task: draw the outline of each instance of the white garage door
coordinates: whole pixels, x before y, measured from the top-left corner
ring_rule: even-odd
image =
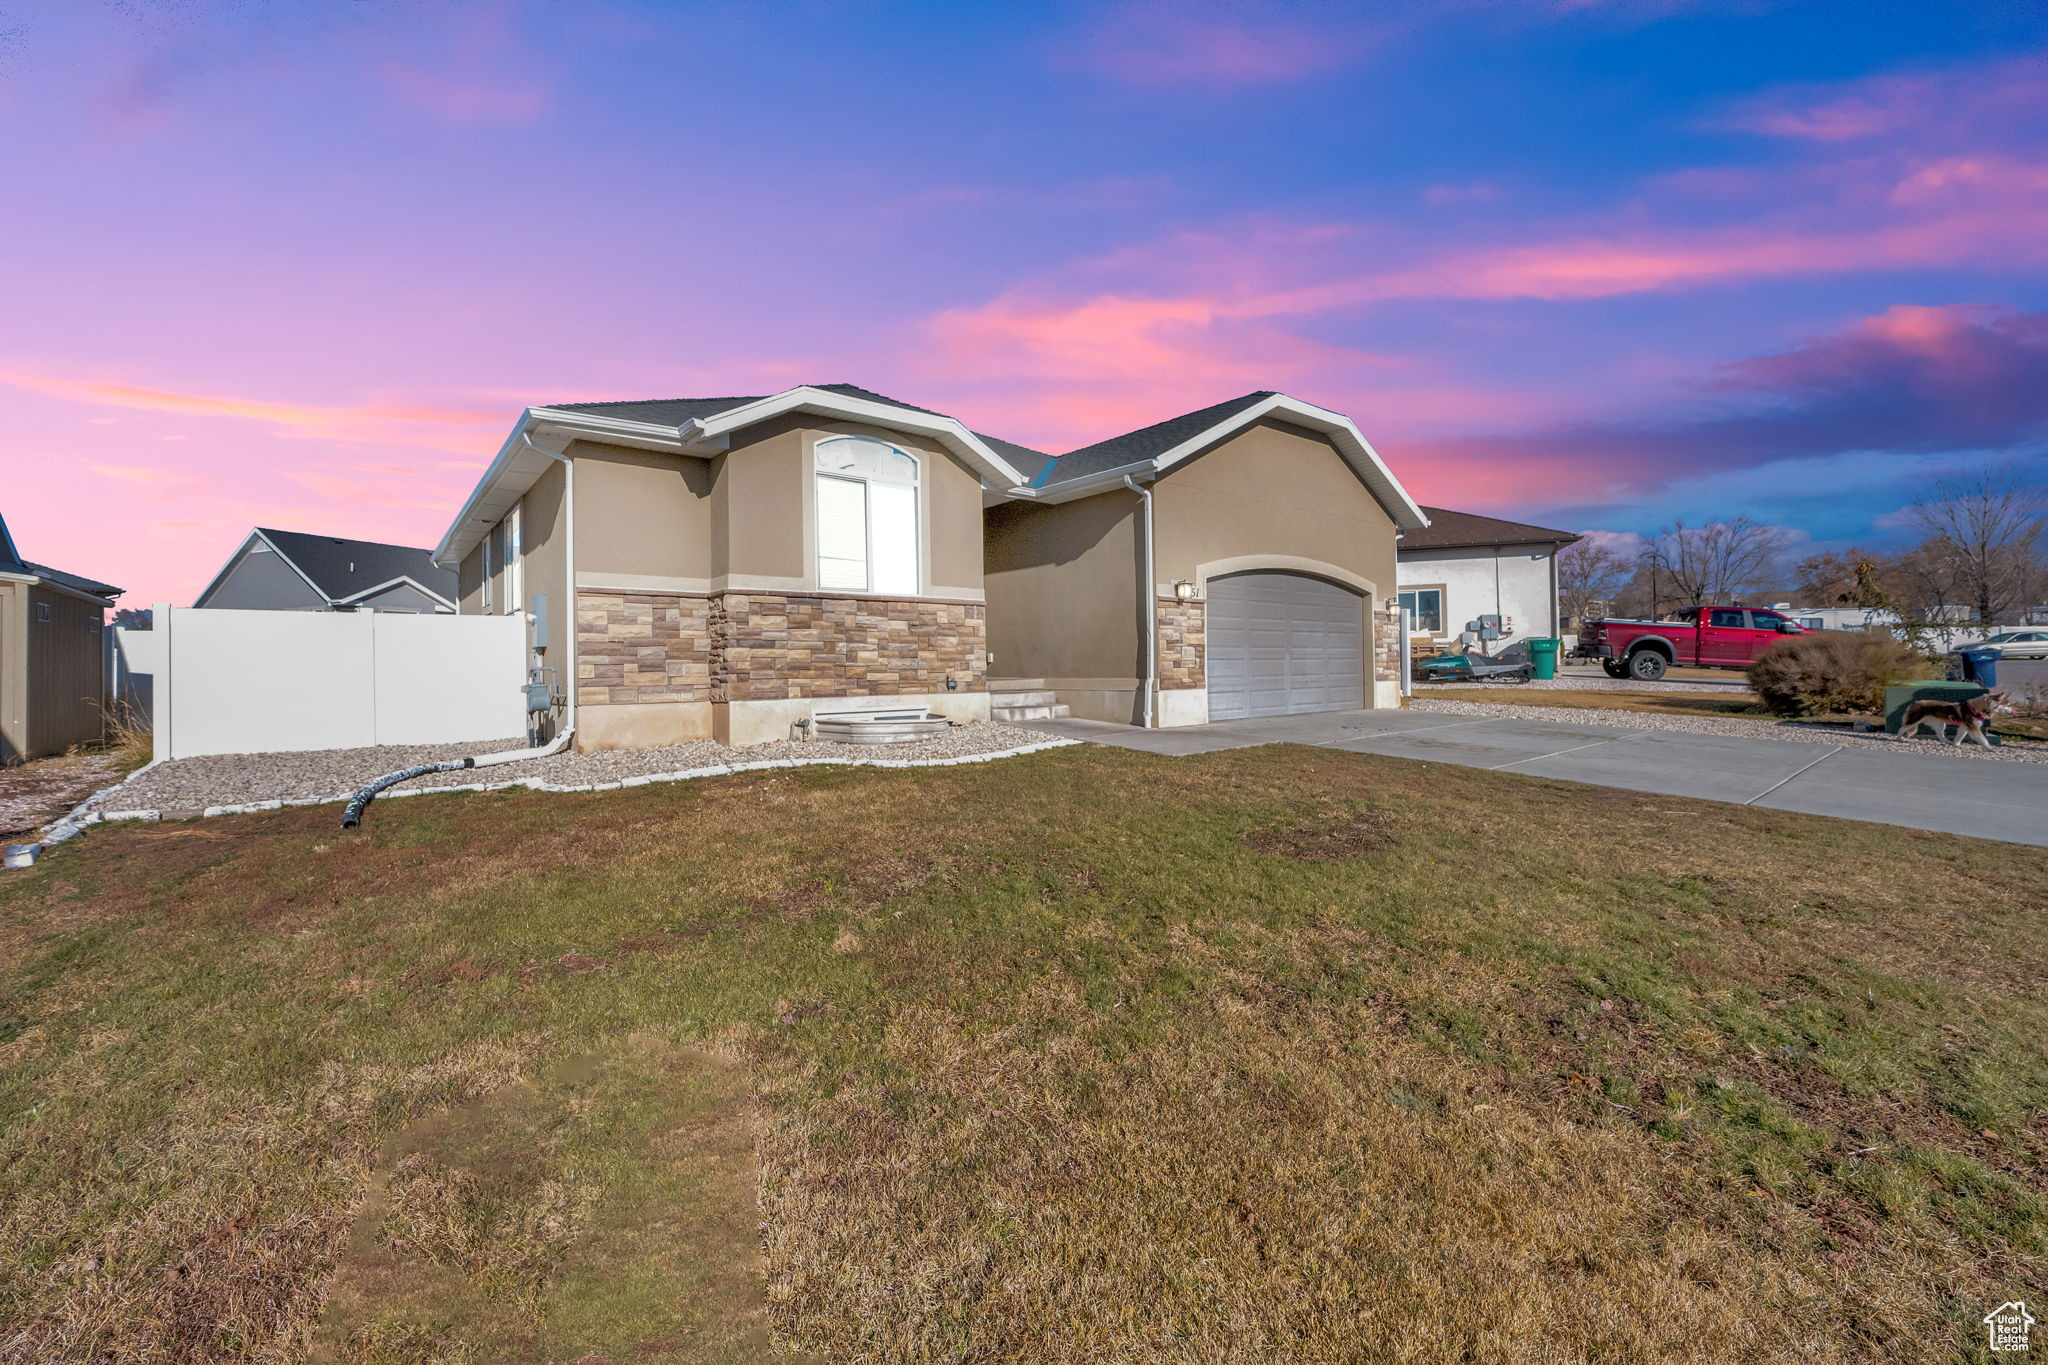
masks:
[[[1365,690],[1362,595],[1320,578],[1281,572],[1249,572],[1209,581],[1207,611],[1207,675],[1210,719],[1215,720],[1362,708]]]

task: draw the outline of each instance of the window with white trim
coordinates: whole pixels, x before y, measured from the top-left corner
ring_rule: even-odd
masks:
[[[507,615],[521,611],[522,559],[522,504],[515,504],[503,521],[503,569],[504,575],[503,610]]]
[[[1437,587],[1401,589],[1398,593],[1398,604],[1410,612],[1412,629],[1437,635],[1443,632],[1443,589]]]
[[[494,525],[486,531],[479,557],[480,581],[480,602],[483,613],[490,614],[494,609],[493,583],[497,568],[500,527]]]
[[[919,592],[920,553],[919,464],[915,457],[885,442],[870,437],[834,437],[815,444],[818,582],[821,588],[913,596]]]

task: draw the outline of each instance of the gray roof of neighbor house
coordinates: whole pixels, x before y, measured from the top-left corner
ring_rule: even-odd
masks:
[[[1581,538],[1575,533],[1479,515],[1426,506],[1422,510],[1431,519],[1428,527],[1405,531],[1397,547],[1401,550],[1467,548],[1533,544],[1569,544]]]
[[[1064,454],[1036,473],[1032,480],[1034,486],[1047,487],[1154,458],[1274,395],[1274,391],[1258,391],[1156,423]]]
[[[118,587],[22,559],[19,555],[4,520],[0,516],[0,571],[26,574],[41,578],[56,585],[110,600],[121,595],[124,590]]]
[[[773,394],[706,398],[555,403],[542,405],[548,408],[616,418],[664,426],[679,426],[688,421],[706,418],[765,399]],[[1028,478],[1052,458],[1048,454],[976,431],[974,435],[1009,461]],[[838,383],[808,386],[847,397],[866,400],[935,416],[950,417],[944,413],[910,404],[851,384]]]
[[[452,604],[457,596],[457,574],[433,564],[430,549],[260,528],[257,532],[332,601],[343,601],[399,578],[407,578]]]

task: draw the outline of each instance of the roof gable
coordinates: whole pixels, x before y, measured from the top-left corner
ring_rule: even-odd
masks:
[[[1259,391],[1175,417],[1058,457],[1026,490],[1013,490],[1010,496],[1060,502],[1105,491],[1124,479],[1160,479],[1177,465],[1263,421],[1279,421],[1327,438],[1337,454],[1350,466],[1399,529],[1426,527],[1429,520],[1349,417],[1276,391]]]
[[[429,549],[261,528],[256,533],[331,602],[342,602],[404,578],[452,607],[457,589],[455,572],[434,564]]]

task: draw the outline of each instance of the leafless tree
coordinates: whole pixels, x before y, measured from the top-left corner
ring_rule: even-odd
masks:
[[[1629,579],[1635,568],[1629,558],[1590,539],[1581,539],[1563,548],[1557,557],[1560,606],[1564,616],[1583,619],[1596,604],[1610,600]]]
[[[1976,607],[1981,621],[1990,625],[2007,609],[2034,605],[2020,599],[2036,583],[2044,512],[2048,510],[2041,486],[2028,484],[2018,465],[1992,466],[1936,484],[1934,497],[1911,508],[1911,517],[1931,541],[1941,540],[1966,604]]]
[[[1692,527],[1680,520],[1655,535],[1644,555],[1652,570],[1667,580],[1672,594],[1690,604],[1701,604],[1734,597],[1767,584],[1775,574],[1788,539],[1783,529],[1754,522],[1744,515]]]

